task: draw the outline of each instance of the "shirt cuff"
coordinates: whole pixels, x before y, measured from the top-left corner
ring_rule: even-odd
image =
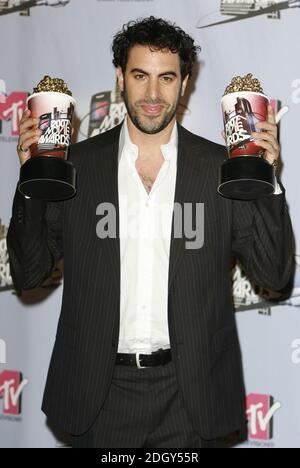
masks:
[[[275,180],[275,189],[273,194],[276,195],[281,194],[282,192],[281,188],[277,180],[277,177]]]

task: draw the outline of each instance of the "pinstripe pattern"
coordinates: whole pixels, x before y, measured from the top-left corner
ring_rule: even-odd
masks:
[[[201,448],[214,446],[214,441],[202,441],[200,436],[194,429],[182,404],[181,395],[179,394],[173,362],[172,361],[166,365],[145,369],[139,369],[126,366],[116,365],[114,372],[110,390],[98,417],[92,428],[85,435],[72,438],[73,448]]]
[[[244,389],[240,351],[234,315],[229,274],[232,254],[243,263],[250,277],[259,285],[276,289],[284,287],[291,276],[293,245],[291,224],[286,205],[284,189],[282,194],[265,197],[257,201],[233,201],[221,197],[217,192],[218,168],[226,156],[225,148],[193,134],[178,125],[178,162],[175,196],[175,201],[181,203],[205,203],[205,242],[201,250],[185,250],[186,238],[176,239],[172,229],[169,272],[168,318],[173,361],[183,405],[194,428],[205,439],[215,439],[239,428],[245,424]],[[93,425],[109,391],[115,365],[119,332],[120,290],[120,250],[117,227],[117,238],[98,239],[96,235],[96,207],[101,202],[111,202],[116,207],[118,220],[118,144],[120,127],[75,145],[71,148],[70,157],[78,172],[78,193],[73,199],[63,202],[45,204],[36,200],[26,200],[17,192],[14,199],[13,214],[8,234],[8,245],[13,279],[17,288],[34,288],[50,273],[59,257],[64,256],[65,279],[61,314],[44,397],[43,408],[50,420],[65,431],[74,434],[83,434]]]

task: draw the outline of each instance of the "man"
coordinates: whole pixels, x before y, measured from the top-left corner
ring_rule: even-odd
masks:
[[[17,289],[37,288],[50,273],[58,260],[63,256],[65,273],[62,309],[42,407],[51,422],[71,435],[73,447],[212,447],[217,438],[245,427],[244,390],[240,352],[231,294],[230,269],[232,255],[242,262],[250,278],[263,287],[279,290],[289,282],[292,266],[292,230],[285,199],[285,190],[280,182],[276,194],[249,202],[227,200],[217,193],[217,172],[226,155],[225,148],[189,132],[176,122],[176,112],[180,98],[184,94],[197,53],[193,40],[179,28],[163,20],[152,17],[126,25],[114,38],[113,51],[119,85],[123,93],[128,115],[123,124],[106,133],[72,146],[70,156],[78,174],[78,191],[75,197],[65,202],[49,203],[24,198],[16,191],[8,239],[12,275]],[[183,217],[187,206],[204,206],[204,244],[193,246],[186,231],[180,236],[175,235],[175,204],[182,207]],[[268,121],[259,125],[266,131],[254,136],[266,152],[266,160],[275,164],[280,154],[274,115],[270,108]],[[29,145],[38,139],[37,123],[27,111],[21,121],[18,153],[22,165],[30,156]],[[111,206],[115,208],[116,236],[111,211]]]

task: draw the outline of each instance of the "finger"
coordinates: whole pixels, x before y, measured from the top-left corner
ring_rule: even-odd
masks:
[[[278,140],[272,134],[264,132],[265,133],[259,133],[253,132],[252,135],[255,141],[261,142],[265,141],[270,143],[275,148],[279,148],[280,146]]]
[[[38,122],[32,119],[27,119],[29,120],[24,120],[24,122],[20,125],[19,126],[19,133],[20,135],[28,131],[29,130],[36,130],[38,127]]]
[[[273,123],[271,124],[276,124],[276,116],[272,106],[269,103],[268,108],[268,122]]]
[[[41,136],[42,132],[40,129],[34,129],[30,130],[27,130],[20,134],[19,141],[20,144],[25,140],[29,138],[31,138],[35,136]]]
[[[38,127],[39,119],[36,119],[28,118],[22,122],[19,127],[19,131],[20,135],[25,133],[28,129],[37,129]]]
[[[268,132],[264,132],[260,133],[258,132],[254,132],[251,134],[255,140],[262,140],[269,141],[274,147],[279,146],[278,140],[275,137],[272,133]]]
[[[278,158],[273,156],[274,155],[270,155],[267,153],[265,153],[263,157],[264,159],[272,165],[274,165],[274,161],[275,163],[276,161],[278,166]]]
[[[276,138],[272,135],[268,133],[262,133],[264,134],[256,133],[254,132],[252,135],[254,139],[254,142],[259,145],[260,143],[264,142],[268,142],[273,147],[275,151],[280,152],[280,146]]]
[[[27,109],[23,112],[21,119],[22,120],[26,119],[26,118],[30,117],[31,112],[29,111],[31,110]]]
[[[273,158],[277,158],[279,154],[278,149],[272,146],[272,144],[266,141],[262,140],[258,141],[254,141],[255,145],[256,145],[266,150],[271,154]]]
[[[262,122],[258,122],[256,125],[257,128],[263,130],[269,131],[276,137],[277,137],[277,133],[278,129],[277,130],[277,125],[266,121]]]
[[[19,143],[18,147],[20,147],[21,146],[24,151],[18,152],[22,153],[26,151],[30,150],[30,146],[33,144],[38,142],[39,140],[39,136],[36,136],[29,138]]]
[[[20,127],[25,125],[29,125],[30,122],[33,125],[37,125],[39,123],[39,119],[37,118],[33,118],[29,116],[28,116],[23,119],[21,119],[20,123]]]
[[[19,122],[19,124],[22,124],[23,122],[29,118],[30,118],[31,113],[27,108],[23,113],[21,118]]]
[[[260,147],[263,148],[272,153],[272,156],[279,156],[280,152],[280,147],[276,146],[274,146],[269,142],[261,140],[259,141],[254,141],[255,144]]]

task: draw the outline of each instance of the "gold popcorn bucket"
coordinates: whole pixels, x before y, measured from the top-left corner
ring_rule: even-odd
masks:
[[[31,158],[22,165],[20,170],[19,191],[24,195],[34,198],[42,199],[50,201],[56,201],[71,198],[76,192],[76,172],[74,166],[67,160],[72,130],[73,115],[76,102],[74,98],[69,94],[53,91],[46,91],[32,94],[27,100],[27,106],[31,113],[31,117],[39,119],[38,127],[42,132],[38,142],[30,147],[31,153]]]
[[[228,198],[246,200],[256,199],[260,197],[274,193],[275,187],[275,171],[273,166],[264,159],[264,149],[254,143],[254,139],[251,133],[262,131],[255,126],[258,122],[267,120],[269,99],[263,93],[249,90],[245,91],[234,91],[235,86],[226,88],[231,91],[224,95],[221,101],[228,158],[221,166],[219,172],[219,179],[218,192],[222,195]],[[248,75],[243,78],[239,78],[241,87],[245,83],[245,79],[248,84],[253,82],[252,75]]]

